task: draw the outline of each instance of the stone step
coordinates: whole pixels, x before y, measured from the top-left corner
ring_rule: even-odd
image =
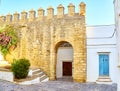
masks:
[[[112,82],[111,79],[99,79],[96,81],[101,82]]]
[[[0,66],[0,71],[11,72],[11,70],[10,69],[2,68]]]
[[[106,84],[112,84],[112,79],[111,81],[110,77],[99,77],[96,81],[96,83],[103,84],[103,83]]]
[[[44,72],[40,72],[42,73],[38,74],[39,78],[40,77],[44,75],[46,74]]]
[[[32,73],[33,75],[36,74],[43,72],[39,69],[35,70],[33,70]]]
[[[40,78],[40,82],[44,82],[49,80],[49,78],[45,75],[41,77]]]
[[[100,76],[99,79],[110,79],[110,77],[108,76]]]
[[[32,74],[35,75],[36,75],[40,77],[46,73],[42,72],[39,72],[41,73]]]

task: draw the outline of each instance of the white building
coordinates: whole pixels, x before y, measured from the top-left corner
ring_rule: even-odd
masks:
[[[87,38],[87,71],[87,82],[110,83],[117,83],[117,77],[118,71],[117,64],[118,64],[116,48],[116,33],[114,25],[103,25],[101,26],[87,26],[86,32]],[[72,65],[73,57],[73,47],[72,49],[71,45],[63,44],[65,45],[61,45],[61,47],[59,47],[57,55],[57,78],[62,78],[60,77],[64,76],[63,69],[64,71],[64,64],[61,63],[68,63],[66,64],[71,63]],[[73,66],[72,69],[74,69]]]
[[[87,26],[87,33],[86,31],[87,37],[87,81],[90,82],[101,82],[105,83],[107,81],[109,83],[117,83],[117,76],[118,72],[117,65],[118,63],[117,59],[116,44],[116,32],[114,26],[115,25],[103,25],[101,26]]]
[[[118,76],[118,91],[120,91],[120,0],[114,0],[113,4],[114,3],[115,19],[115,26],[117,33],[117,47],[118,61],[118,65],[119,69]]]
[[[120,39],[120,0],[114,0],[113,4],[114,2],[114,6],[115,18],[115,26],[117,33],[117,45],[118,51],[119,49],[120,50],[120,41],[119,43]],[[118,52],[119,57],[118,55],[119,60],[118,58],[119,63],[118,61],[119,64],[117,65],[120,66],[120,51],[119,51]]]

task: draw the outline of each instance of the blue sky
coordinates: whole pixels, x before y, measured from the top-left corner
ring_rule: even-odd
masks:
[[[81,1],[84,1],[85,2],[87,7],[86,6],[87,11],[85,12],[87,12],[86,17],[86,24],[89,25],[103,25],[114,24],[114,9],[113,0],[1,0],[0,9],[0,15],[3,15],[1,14],[7,15],[9,13],[13,14],[16,11],[20,13],[20,12],[24,10],[29,11],[31,9],[33,9],[37,11],[39,7],[40,8],[41,7],[46,10],[48,8],[46,7],[52,6],[55,10],[55,15],[56,13],[57,7],[60,3],[61,4],[65,7],[65,13],[67,13],[67,7],[69,3],[73,3],[76,7],[75,11],[78,12],[78,6]]]

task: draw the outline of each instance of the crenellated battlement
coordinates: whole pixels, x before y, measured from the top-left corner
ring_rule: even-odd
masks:
[[[37,20],[41,20],[45,17],[47,18],[45,19],[51,19],[55,16],[54,13],[54,7],[53,9],[51,5],[50,7],[47,8],[47,15],[45,16],[45,10],[43,8],[39,8],[37,12],[35,10],[31,9],[29,12],[29,13],[24,10],[20,13],[22,14],[20,14],[16,12],[12,15],[12,14],[9,13],[8,15],[4,16],[5,15],[0,16],[0,22],[16,22],[20,21],[23,22],[27,20],[30,21],[32,21],[36,19]],[[59,6],[58,4],[57,11],[57,16],[56,14],[57,18],[64,18],[64,14],[65,16],[64,12],[64,8],[62,4],[60,4]],[[85,16],[86,10],[86,4],[83,2],[82,1],[79,5],[79,11],[76,13],[79,13],[80,17],[81,15],[84,16]],[[74,16],[76,12],[75,11],[75,4],[74,6],[71,2],[68,6],[68,11],[67,16],[72,17],[70,16]]]

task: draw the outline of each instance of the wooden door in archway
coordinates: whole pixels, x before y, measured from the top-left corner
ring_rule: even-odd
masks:
[[[63,62],[63,76],[72,76],[72,62]]]

